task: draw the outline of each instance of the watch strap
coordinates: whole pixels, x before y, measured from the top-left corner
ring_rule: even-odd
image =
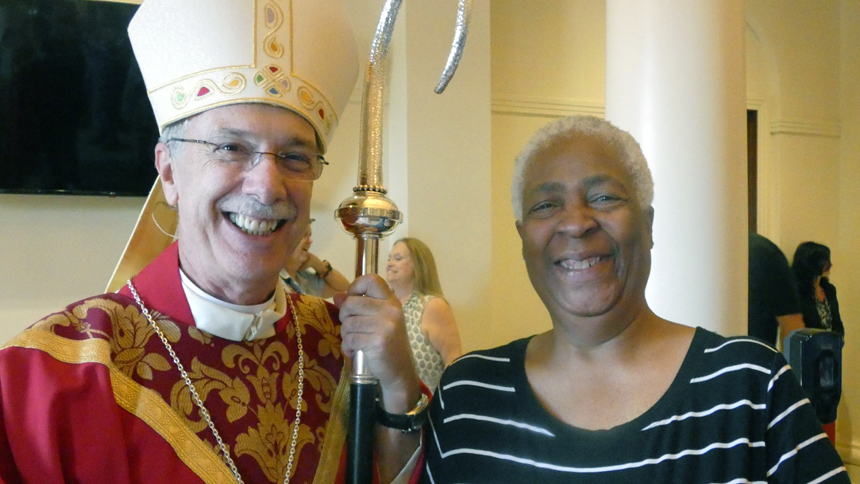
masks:
[[[407,433],[415,432],[421,429],[426,421],[429,408],[429,399],[426,394],[422,393],[421,397],[415,407],[405,414],[393,414],[386,411],[382,408],[378,400],[376,412],[377,421],[384,426]]]

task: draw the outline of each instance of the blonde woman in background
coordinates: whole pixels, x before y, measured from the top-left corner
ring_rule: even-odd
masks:
[[[444,369],[462,354],[461,344],[458,328],[451,308],[443,296],[434,258],[427,245],[415,238],[404,238],[397,241],[389,254],[387,266],[387,282],[403,305],[407,329],[414,360],[420,378],[431,390],[435,390]]]

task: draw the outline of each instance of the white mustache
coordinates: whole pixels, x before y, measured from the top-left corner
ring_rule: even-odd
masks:
[[[257,219],[278,220],[285,219],[289,221],[295,219],[297,215],[297,210],[294,205],[286,201],[282,201],[271,205],[260,203],[256,198],[243,195],[228,195],[218,200],[217,205],[218,210],[222,212],[233,212]]]

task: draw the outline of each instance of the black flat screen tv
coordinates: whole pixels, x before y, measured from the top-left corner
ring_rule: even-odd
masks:
[[[139,5],[104,1],[80,0],[0,0],[0,193],[129,196],[147,196],[156,176],[153,151],[158,135],[157,125],[146,95],[146,90],[127,36],[127,26]]]

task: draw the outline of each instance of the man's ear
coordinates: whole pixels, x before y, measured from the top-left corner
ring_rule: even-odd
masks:
[[[523,233],[522,222],[520,221],[516,221],[515,224],[517,232],[522,242],[523,237]]]
[[[167,203],[172,207],[177,205],[179,196],[176,184],[175,173],[173,169],[176,161],[171,157],[169,147],[164,143],[159,142],[155,148],[155,165],[161,179],[163,192]]]

